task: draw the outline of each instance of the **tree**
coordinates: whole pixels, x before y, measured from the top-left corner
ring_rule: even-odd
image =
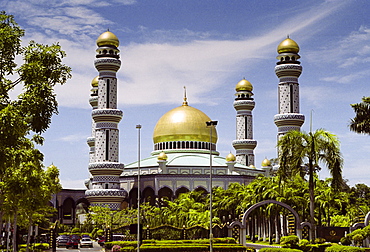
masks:
[[[309,183],[310,207],[310,221],[314,228],[312,228],[311,237],[314,237],[315,224],[314,215],[314,176],[317,171],[320,170],[320,164],[326,165],[333,179],[331,185],[334,190],[339,190],[342,184],[342,166],[343,160],[340,152],[339,141],[336,136],[325,130],[319,129],[314,132],[304,133],[306,132],[290,131],[280,138],[278,142],[280,166],[277,174],[284,180],[288,179],[290,174],[302,173],[307,168]]]
[[[349,126],[351,131],[358,133],[366,134],[370,134],[370,97],[362,97],[362,102],[354,104],[351,104],[352,108],[353,108],[356,115],[351,121]]]
[[[56,97],[54,90],[55,85],[65,83],[71,76],[71,69],[62,63],[62,59],[66,56],[58,43],[48,46],[31,41],[26,47],[21,47],[21,39],[24,33],[12,16],[1,10],[0,17],[0,131],[0,225],[2,227],[2,217],[4,213],[17,215],[17,207],[19,203],[17,196],[25,196],[14,190],[12,195],[7,193],[10,188],[15,188],[23,181],[17,181],[17,174],[28,174],[24,178],[25,184],[29,183],[33,169],[42,170],[43,154],[35,148],[34,144],[42,144],[44,139],[41,135],[50,125],[52,115],[58,113]],[[23,89],[17,99],[11,100],[9,94],[17,85],[22,85]],[[24,63],[17,68],[15,61],[16,56],[22,56]],[[7,203],[12,201],[15,205]]]

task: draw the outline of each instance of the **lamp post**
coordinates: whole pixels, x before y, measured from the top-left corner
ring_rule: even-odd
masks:
[[[142,127],[139,123],[137,126],[136,124],[136,129],[138,129],[138,168],[137,187],[137,194],[138,192],[137,199],[137,205],[138,203],[137,212],[137,251],[139,252],[140,250],[140,210],[140,170],[140,141],[141,126]]]
[[[210,252],[213,252],[212,239],[213,239],[212,224],[212,131],[213,129],[217,124],[219,122],[215,121],[207,121],[206,124],[210,129],[210,141],[209,145],[210,157],[210,175],[209,179],[210,179],[209,183],[210,191],[209,189],[210,195],[210,207],[209,205],[210,211],[210,231],[209,235],[210,243]]]

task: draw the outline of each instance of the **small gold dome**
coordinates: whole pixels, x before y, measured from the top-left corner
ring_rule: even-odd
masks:
[[[165,160],[163,161],[167,160],[168,157],[167,156],[165,153],[165,152],[162,151],[158,156],[157,159],[160,160]]]
[[[234,155],[230,152],[226,157],[226,161],[229,162],[234,162],[236,159],[235,155]]]
[[[99,77],[100,76],[97,76],[92,80],[91,85],[93,87],[98,87],[99,79],[98,81]]]
[[[191,141],[210,142],[210,128],[206,126],[206,122],[211,120],[206,114],[199,110],[190,106],[188,106],[186,101],[184,101],[183,105],[173,109],[168,112],[161,117],[158,121],[155,127],[153,134],[153,140],[154,144],[162,142],[179,141]],[[212,143],[216,143],[218,138],[216,129],[213,126],[212,131]]]
[[[269,161],[266,157],[262,162],[261,166],[262,164],[262,167],[272,166],[271,165],[270,159]]]
[[[242,80],[238,82],[235,89],[237,92],[242,91],[247,91],[251,92],[253,89],[253,87],[251,83],[245,79],[243,78]]]
[[[280,54],[281,53],[293,53],[297,54],[298,53],[300,49],[297,43],[293,40],[288,37],[279,44],[277,48],[277,52]]]
[[[256,168],[255,166],[251,164],[249,167],[249,168],[253,169],[257,169]]]
[[[115,34],[109,31],[106,31],[100,35],[96,41],[98,47],[99,46],[109,46],[109,45],[117,47],[119,46],[119,41]]]

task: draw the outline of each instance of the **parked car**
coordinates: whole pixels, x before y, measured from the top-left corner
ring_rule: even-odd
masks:
[[[102,237],[98,239],[98,243],[100,246],[104,246],[105,240],[105,239],[106,238]]]
[[[66,246],[67,249],[71,247],[77,249],[78,249],[79,242],[78,239],[74,239],[70,238],[67,243]]]
[[[58,248],[62,246],[66,246],[68,241],[69,241],[69,237],[67,236],[59,236],[56,240],[56,245]]]
[[[83,237],[80,241],[80,248],[84,247],[88,247],[92,248],[93,246],[93,241],[88,237]]]

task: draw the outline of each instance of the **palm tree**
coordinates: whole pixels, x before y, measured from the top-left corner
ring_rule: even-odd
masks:
[[[310,207],[310,221],[313,227],[311,230],[311,237],[313,238],[315,233],[314,208],[314,175],[320,168],[320,164],[326,165],[333,179],[331,185],[336,190],[340,189],[342,182],[342,165],[343,161],[340,151],[339,142],[336,136],[325,130],[319,129],[314,132],[304,133],[306,132],[290,131],[280,138],[278,142],[280,167],[278,171],[279,177],[283,180],[287,180],[295,174],[303,174],[308,171],[309,183]]]
[[[353,108],[356,115],[351,121],[349,126],[351,131],[353,131],[357,133],[370,134],[370,97],[362,97],[362,102],[354,104],[351,104],[352,108]]]

